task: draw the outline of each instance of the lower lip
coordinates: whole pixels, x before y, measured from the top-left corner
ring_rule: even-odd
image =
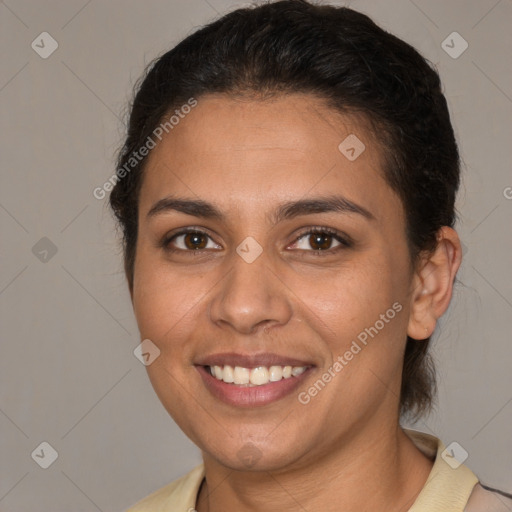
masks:
[[[197,369],[207,389],[217,398],[227,404],[239,407],[244,407],[248,408],[266,405],[281,399],[295,391],[307,377],[312,369],[311,367],[297,377],[292,377],[275,382],[270,382],[267,384],[252,387],[227,383],[212,376],[207,368],[203,366],[196,366]]]

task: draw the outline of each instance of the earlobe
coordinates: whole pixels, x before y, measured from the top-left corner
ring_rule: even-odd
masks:
[[[462,259],[460,239],[454,229],[445,226],[440,229],[437,236],[437,247],[433,252],[424,257],[419,266],[412,283],[410,314],[407,335],[414,339],[421,340],[429,338],[434,331],[437,321],[448,308],[452,295],[454,281]]]

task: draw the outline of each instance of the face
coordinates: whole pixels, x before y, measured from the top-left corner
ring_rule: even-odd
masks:
[[[357,436],[374,433],[397,422],[402,363],[410,308],[412,276],[402,203],[383,178],[381,162],[383,150],[359,121],[328,110],[318,98],[297,94],[264,101],[230,98],[222,95],[199,97],[197,106],[166,135],[149,156],[140,195],[139,222],[132,299],[142,339],[150,339],[161,353],[147,368],[151,382],[163,405],[187,435],[203,450],[205,457],[230,468],[280,470],[308,465]]]

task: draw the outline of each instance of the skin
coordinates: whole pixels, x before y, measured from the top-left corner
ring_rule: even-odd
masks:
[[[383,178],[381,167],[383,149],[360,120],[332,112],[314,96],[296,94],[264,100],[213,95],[198,98],[198,105],[161,141],[148,157],[139,203],[139,233],[136,250],[132,300],[142,339],[150,338],[162,353],[147,369],[154,389],[170,415],[202,451],[207,475],[196,505],[198,512],[233,510],[262,511],[307,510],[344,511],[407,510],[423,486],[433,465],[400,429],[398,413],[402,363],[407,334],[419,341],[429,336],[450,302],[453,281],[462,257],[457,233],[446,226],[439,231],[437,250],[412,265],[406,239],[404,211],[400,200]],[[221,352],[253,353],[272,352],[309,361],[315,366],[298,391],[266,406],[241,409],[221,402],[207,391],[194,364],[201,357]],[[396,302],[402,305],[402,310],[305,406],[296,399],[299,392],[305,391],[348,349],[359,333],[371,326]],[[371,220],[357,213],[336,211],[307,213],[275,223],[272,214],[284,202],[331,196],[340,195],[371,212]],[[169,209],[147,216],[155,203],[169,196],[207,201],[223,213],[223,219],[206,218]],[[330,252],[321,252],[303,233],[312,227],[335,229],[353,239],[352,246],[340,246],[336,239],[322,238]],[[203,249],[187,249],[185,235],[171,241],[166,250],[162,241],[187,227],[199,228],[209,235],[198,240]],[[356,134],[367,148],[355,161],[349,161],[337,147],[350,134]],[[264,250],[254,262],[246,263],[235,250],[247,236],[253,237]],[[251,466],[238,454],[245,448],[257,453]]]

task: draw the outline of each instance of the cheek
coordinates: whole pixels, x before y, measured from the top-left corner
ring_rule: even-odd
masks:
[[[142,338],[150,338],[161,350],[170,348],[169,341],[178,342],[184,332],[190,327],[191,319],[203,305],[205,296],[208,289],[206,282],[200,275],[187,274],[176,270],[171,271],[156,255],[150,254],[142,248],[136,260],[134,276],[133,299],[134,311]]]
[[[304,302],[303,314],[313,331],[320,335],[318,340],[324,347],[326,368],[335,374],[334,383],[318,402],[331,401],[332,410],[343,411],[367,407],[369,402],[376,403],[385,395],[388,385],[395,386],[401,369],[406,336],[407,318],[405,303],[408,280],[389,258],[378,258],[374,252],[373,257],[363,258],[356,264],[348,265],[318,279],[296,279],[293,290]],[[314,395],[317,391],[305,389],[306,393]],[[337,361],[337,367],[331,369]],[[357,403],[352,402],[355,396]]]
[[[306,305],[305,312],[320,326],[330,334],[330,338],[344,340],[348,337],[353,337],[366,327],[373,325],[396,301],[401,301],[403,297],[403,292],[406,288],[405,281],[400,284],[401,276],[395,277],[393,269],[383,261],[380,265],[373,258],[368,258],[342,266],[326,274],[315,276],[295,276],[293,283],[290,287],[301,301]]]
[[[317,378],[329,383],[321,394],[317,389],[322,387],[322,383],[301,390],[303,400],[310,400],[320,418],[325,410],[329,410],[341,424],[349,420],[345,418],[349,410],[354,419],[370,410],[374,412],[385,399],[399,394],[399,377],[401,371],[406,334],[407,320],[401,288],[389,272],[366,272],[361,269],[356,273],[352,267],[350,275],[339,275],[328,280],[303,283],[302,295],[308,298],[304,311],[307,321],[319,336],[326,356],[323,371]]]

